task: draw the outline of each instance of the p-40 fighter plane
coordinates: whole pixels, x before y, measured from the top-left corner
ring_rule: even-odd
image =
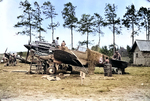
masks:
[[[54,74],[55,73],[60,69],[68,71],[72,71],[72,66],[77,66],[81,67],[83,66],[77,58],[76,56],[68,52],[67,52],[55,47],[55,44],[46,43],[46,42],[35,41],[34,43],[26,45],[24,45],[28,50],[26,58],[26,61],[30,53],[30,57],[31,56],[33,61],[29,62],[32,63],[36,63],[42,67],[44,71],[44,73],[50,74]],[[35,57],[39,60],[35,62],[33,58]],[[40,62],[39,64],[37,63]]]
[[[31,65],[32,63],[36,63],[36,66],[39,68],[41,68],[45,71],[43,72],[49,74],[53,74],[57,73],[57,71],[61,69],[64,70],[68,71],[72,71],[73,66],[81,68],[82,70],[86,70],[83,68],[88,68],[90,61],[95,61],[90,63],[95,63],[92,65],[99,66],[104,66],[103,62],[104,64],[105,59],[107,56],[97,52],[93,51],[89,49],[85,49],[84,51],[79,51],[82,49],[80,48],[76,49],[78,50],[69,50],[66,46],[66,49],[65,50],[61,50],[60,46],[59,48],[55,47],[55,44],[46,43],[46,42],[35,41],[34,43],[30,44],[24,45],[28,50],[26,58],[26,61],[29,55],[29,53],[32,58],[31,61]],[[127,63],[122,61],[112,60],[111,62],[112,66],[114,66],[121,70],[124,74],[125,71],[126,66],[127,68]],[[36,57],[37,61],[33,61],[35,60],[34,57]],[[32,68],[32,66],[30,66],[30,71]],[[86,72],[88,71],[83,71]]]

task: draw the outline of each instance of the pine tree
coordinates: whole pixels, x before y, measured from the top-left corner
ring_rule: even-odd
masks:
[[[75,10],[76,6],[73,6],[71,2],[68,3],[64,5],[65,7],[62,12],[62,17],[63,15],[64,22],[63,26],[68,28],[71,29],[71,50],[73,47],[73,28],[76,28],[76,25],[74,24],[76,24],[78,20],[75,16]]]
[[[39,2],[34,2],[35,10],[34,15],[35,17],[34,18],[36,22],[35,21],[36,27],[36,29],[39,34],[38,39],[39,37],[39,41],[40,41],[44,40],[42,36],[41,35],[42,30],[44,32],[46,32],[44,28],[42,28],[42,25],[41,27],[43,19],[41,17],[41,8],[38,3]]]
[[[97,46],[96,44],[97,48],[97,52],[100,47],[100,36],[104,34],[101,30],[101,27],[105,26],[104,25],[104,21],[102,17],[102,16],[97,13],[94,13],[95,23],[94,21],[95,25],[95,28],[96,26],[95,30],[99,35],[99,40]],[[98,49],[98,47],[99,47],[99,48]]]
[[[139,34],[137,33],[139,32],[135,31],[135,26],[140,26],[138,24],[139,22],[138,21],[137,12],[134,5],[133,4],[130,6],[126,7],[127,11],[123,17],[125,18],[121,20],[124,22],[122,24],[129,29],[131,26],[132,30],[132,35],[131,33],[132,41],[132,46],[134,42],[134,38],[135,34]]]
[[[29,43],[31,43],[31,35],[33,35],[31,29],[35,29],[36,27],[35,23],[34,22],[34,15],[33,14],[34,10],[32,8],[30,3],[26,0],[23,2],[21,0],[20,5],[19,9],[20,8],[22,8],[23,12],[23,14],[18,16],[17,19],[20,19],[20,22],[19,22],[13,26],[18,28],[19,27],[23,27],[26,28],[22,31],[17,33],[18,34],[26,35],[30,36],[30,40]]]
[[[104,25],[107,26],[109,26],[109,29],[112,30],[113,34],[113,53],[115,53],[115,33],[118,34],[122,33],[121,32],[120,19],[121,18],[117,18],[116,9],[118,8],[114,5],[116,4],[110,5],[111,4],[106,4],[105,11],[105,19],[106,21]]]
[[[150,34],[150,10],[145,7],[141,7],[138,12],[138,16],[140,20],[141,23],[139,24],[144,27],[145,27],[146,31],[146,39],[149,40]]]
[[[78,25],[78,31],[82,33],[83,34],[87,34],[87,42],[86,40],[87,47],[88,49],[89,40],[88,36],[89,38],[89,33],[93,33],[94,32],[94,28],[93,28],[95,24],[94,23],[94,16],[90,16],[89,14],[83,14],[81,20],[80,18],[80,22],[79,20],[78,23],[79,27]]]
[[[45,14],[47,20],[48,19],[50,18],[51,21],[49,25],[48,24],[48,29],[51,29],[52,31],[52,42],[54,39],[54,32],[55,28],[59,26],[59,25],[58,21],[57,23],[54,23],[53,19],[57,16],[55,15],[59,15],[55,12],[55,9],[53,5],[52,6],[51,2],[47,1],[48,2],[44,2],[42,8],[44,9],[43,13]]]

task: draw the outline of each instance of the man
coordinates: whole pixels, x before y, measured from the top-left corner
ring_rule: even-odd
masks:
[[[108,76],[111,77],[112,75],[112,66],[109,62],[109,58],[107,56],[104,63],[104,68],[103,66],[104,70],[104,76]]]
[[[59,42],[58,44],[59,37],[56,37],[55,43],[57,48],[59,47]]]
[[[16,56],[13,52],[12,59],[13,60],[11,61],[16,62]]]
[[[121,56],[117,50],[115,53],[116,54],[114,54],[112,59],[117,60],[121,60]]]
[[[56,45],[55,40],[53,40],[52,45],[54,48]]]
[[[107,65],[109,63],[109,59],[110,58],[106,57],[105,62]]]
[[[65,50],[65,46],[66,44],[64,40],[63,41],[61,44],[61,49],[64,50]]]

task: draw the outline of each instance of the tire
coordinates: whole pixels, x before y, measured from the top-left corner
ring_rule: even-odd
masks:
[[[46,74],[51,75],[55,74],[56,72],[56,71],[55,67],[51,67],[47,68]]]
[[[112,70],[113,75],[114,74],[118,74],[118,68],[113,67]]]
[[[67,71],[71,71],[72,73],[72,66],[68,66]]]

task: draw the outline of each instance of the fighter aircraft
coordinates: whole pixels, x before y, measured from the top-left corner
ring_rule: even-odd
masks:
[[[89,62],[87,61],[91,60],[90,61],[93,59],[88,59],[88,58],[92,58],[87,55],[89,54],[86,49],[84,52],[80,52],[79,50],[69,50],[65,51],[60,49],[61,48],[56,48],[55,44],[52,44],[44,42],[38,41],[33,42],[35,43],[29,44],[24,45],[28,50],[26,58],[26,61],[29,55],[29,54],[33,57],[37,57],[38,61],[40,61],[40,63],[36,62],[38,63],[37,66],[41,65],[42,68],[43,66],[44,73],[50,74],[54,74],[55,73],[60,69],[68,71],[72,71],[72,67],[75,66],[79,67],[83,70],[82,68],[88,68]],[[126,66],[127,68],[127,63],[123,61],[114,60],[110,59],[110,61],[113,67],[116,67],[119,71],[119,68],[122,72],[123,74],[125,71]],[[94,65],[97,66],[104,66],[103,62],[104,64],[105,59],[107,56],[97,52],[93,54],[97,54],[93,61]],[[33,63],[33,61],[30,62]]]
[[[50,74],[54,74],[59,69],[64,69],[68,71],[72,71],[72,66],[70,65],[82,67],[82,65],[79,61],[76,56],[65,51],[63,51],[58,48],[56,48],[55,44],[52,44],[44,42],[38,41],[33,42],[35,43],[23,45],[28,49],[26,59],[26,61],[30,53],[31,55],[32,53],[33,58],[34,56],[36,57],[41,61],[44,68],[43,68],[45,73]]]

